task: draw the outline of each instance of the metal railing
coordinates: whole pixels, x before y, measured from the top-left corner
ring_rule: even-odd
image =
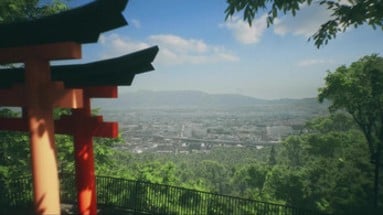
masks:
[[[320,214],[314,211],[306,210],[284,205],[264,202],[224,195],[188,189],[179,187],[140,181],[129,180],[104,176],[99,176],[96,178],[97,186],[97,202],[100,207],[118,208],[137,214],[166,214],[173,215],[207,214],[211,215],[232,214],[277,215],[291,215]],[[1,202],[7,202],[8,206],[15,207],[32,205],[32,183],[30,177],[24,177],[9,182],[3,186],[8,192],[3,192]],[[61,203],[76,204],[76,194],[73,174],[61,177]]]

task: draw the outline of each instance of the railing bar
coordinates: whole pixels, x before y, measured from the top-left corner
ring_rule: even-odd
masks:
[[[226,214],[276,214],[280,215],[321,214],[314,211],[302,209],[286,205],[274,203],[270,203],[237,197],[195,190],[168,185],[152,183],[144,181],[137,181],[111,177],[99,176],[96,179],[96,185],[98,192],[97,200],[99,204],[103,204],[107,206],[115,206],[130,209],[137,213],[184,214],[207,214],[211,213]],[[7,186],[9,191],[3,192],[3,198],[8,201],[8,205],[13,206],[32,204],[32,188],[30,176],[8,181]],[[63,201],[73,203],[69,198],[75,198],[75,192],[74,175],[68,175],[62,173],[60,183],[62,189],[60,193]]]

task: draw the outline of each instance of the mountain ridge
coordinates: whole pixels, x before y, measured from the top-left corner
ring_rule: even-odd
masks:
[[[269,99],[263,99],[237,94],[211,94],[200,91],[153,91],[138,91],[121,93],[118,99],[97,99],[93,100],[93,106],[103,109],[115,109],[138,108],[171,108],[194,107],[202,108],[225,107],[231,108],[240,107],[248,107],[260,105],[284,105],[288,104],[317,105],[327,105],[325,104],[320,104],[316,98],[288,99],[290,98],[267,100]]]

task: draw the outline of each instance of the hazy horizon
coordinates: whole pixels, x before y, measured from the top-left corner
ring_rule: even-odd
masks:
[[[139,90],[169,91],[176,90],[194,90],[217,94],[238,94],[265,99],[296,98],[316,97],[319,88],[323,86],[327,70],[333,71],[341,65],[348,65],[362,57],[374,53],[382,55],[383,45],[383,33],[380,29],[374,30],[369,26],[363,25],[356,29],[351,28],[340,34],[326,45],[318,50],[312,41],[306,41],[329,16],[328,10],[314,2],[311,6],[301,5],[302,9],[298,12],[296,18],[289,15],[279,17],[273,26],[267,29],[265,17],[266,11],[260,11],[251,28],[237,15],[226,21],[224,12],[227,6],[225,0],[193,1],[163,0],[148,0],[144,1],[130,0],[123,14],[130,25],[107,32],[101,35],[97,44],[85,45],[83,49],[83,58],[82,62],[86,62],[115,57],[158,44],[160,51],[153,63],[156,70],[151,72],[137,75],[130,88],[121,88],[120,92]],[[69,1],[71,7],[82,5],[91,1],[89,0]]]
[[[309,99],[313,99],[317,98],[317,95],[310,97],[290,97],[272,98],[268,98],[256,97],[251,95],[247,95],[239,93],[226,93],[224,92],[220,93],[208,92],[201,90],[161,90],[141,89],[131,89],[131,87],[119,87],[118,92],[119,97],[122,97],[127,94],[132,93],[148,92],[159,93],[165,93],[186,92],[190,92],[201,93],[211,95],[218,95],[216,96],[222,95],[226,95],[230,96],[231,95],[248,97],[256,99],[265,100],[271,100],[269,101],[276,100],[282,100],[286,99],[286,100],[290,99],[294,100]]]

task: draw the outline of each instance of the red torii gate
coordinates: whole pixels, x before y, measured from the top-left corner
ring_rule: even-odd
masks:
[[[105,137],[114,138],[118,136],[118,124],[114,122],[103,122],[102,116],[91,116],[90,98],[117,98],[117,89],[116,85],[111,87],[92,87],[83,89],[83,102],[82,100],[83,107],[76,109],[72,106],[72,115],[66,116],[54,121],[55,133],[60,134],[74,135],[74,149],[76,181],[77,192],[78,210],[80,214],[96,214],[97,208],[94,166],[93,145],[93,137]],[[9,118],[0,118],[0,130],[29,131],[29,128],[27,122],[28,115],[24,114],[23,119]],[[9,96],[16,93],[14,90],[0,90],[0,94]],[[7,105],[15,106],[14,104],[8,103]],[[19,95],[21,93],[16,91]]]
[[[35,214],[60,214],[59,187],[54,133],[74,135],[77,197],[79,214],[97,214],[97,209],[92,136],[109,137],[116,137],[118,133],[118,124],[103,122],[102,116],[91,116],[90,98],[117,98],[117,85],[130,85],[135,74],[152,70],[151,63],[159,49],[155,47],[112,60],[83,65],[75,65],[50,67],[49,61],[59,59],[75,59],[81,57],[81,43],[95,42],[100,32],[112,29],[126,24],[121,14],[128,0],[100,0],[83,7],[34,21],[15,24],[0,25],[0,34],[6,36],[0,42],[0,63],[8,63],[21,62],[25,63],[25,69],[4,69],[0,73],[1,80],[0,85],[0,106],[20,106],[23,110],[23,118],[13,119],[0,119],[0,130],[30,131],[30,138]],[[55,121],[53,117],[53,107],[72,108],[72,114]],[[115,73],[104,69],[116,65]],[[67,32],[74,26],[79,32]],[[40,29],[34,34],[28,31],[32,29]],[[97,77],[88,76],[93,73],[97,73]],[[79,20],[85,20],[84,23],[75,23]],[[78,72],[75,77],[71,70]],[[122,70],[131,70],[123,74]]]
[[[63,84],[58,82],[51,82],[49,60],[53,59],[72,58],[78,58],[80,55],[80,45],[61,43],[62,44],[34,46],[23,48],[12,48],[0,49],[0,59],[1,63],[25,62],[25,86],[16,86],[8,91],[1,93],[6,95],[7,100],[1,100],[1,105],[14,106],[22,106],[27,123],[30,136],[34,198],[35,214],[60,214],[59,186],[57,169],[56,150],[54,141],[53,106],[72,108],[80,108],[83,106],[82,101],[82,91],[78,90],[64,89]],[[64,95],[67,99],[59,99],[60,95]],[[13,97],[8,95],[22,95],[19,97]]]

